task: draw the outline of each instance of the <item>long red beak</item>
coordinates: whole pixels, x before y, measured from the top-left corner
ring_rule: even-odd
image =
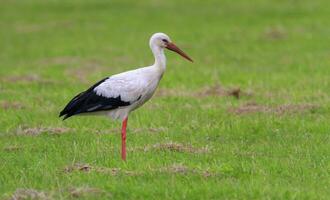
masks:
[[[173,43],[169,42],[168,41],[166,48],[177,53],[188,60],[192,62],[194,61],[185,53]]]

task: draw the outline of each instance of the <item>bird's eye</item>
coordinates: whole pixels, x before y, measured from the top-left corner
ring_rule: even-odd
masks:
[[[168,40],[164,39],[162,39],[163,42],[168,43]]]

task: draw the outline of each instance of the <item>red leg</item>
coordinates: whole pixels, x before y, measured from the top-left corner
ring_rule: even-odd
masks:
[[[122,124],[122,133],[121,131],[122,137],[122,160],[126,161],[126,130],[128,118],[127,116],[123,121]]]

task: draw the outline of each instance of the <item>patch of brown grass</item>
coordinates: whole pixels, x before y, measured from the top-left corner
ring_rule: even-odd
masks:
[[[286,31],[283,27],[279,26],[275,26],[273,27],[268,27],[264,32],[263,36],[267,39],[274,40],[278,40],[287,38],[287,34],[288,35]]]
[[[141,173],[136,171],[125,170],[118,168],[112,168],[100,167],[96,167],[95,170],[97,172],[108,174],[113,175],[111,176],[123,175],[132,176],[136,176],[141,175]]]
[[[318,106],[310,104],[300,104],[296,105],[292,104],[287,104],[289,105],[281,105],[277,107],[276,106],[275,112],[279,114],[290,113],[298,113],[302,112],[309,111],[316,109]]]
[[[63,197],[64,196],[69,199],[73,198],[82,199],[95,198],[104,199],[108,199],[112,198],[112,194],[111,193],[98,188],[85,186],[80,186],[82,187],[71,187],[48,192],[32,189],[17,189],[13,194],[9,196],[5,196],[6,198],[4,199],[13,200],[45,200],[62,199]]]
[[[135,176],[140,174],[140,173],[133,171],[125,170],[118,168],[110,168],[104,167],[92,166],[88,164],[75,163],[75,164],[65,167],[63,171],[66,173],[71,173],[76,171],[83,172],[96,172],[100,173],[109,174],[113,176],[116,176],[122,174],[130,176]]]
[[[20,150],[24,148],[22,146],[12,145],[11,146],[7,146],[3,148],[4,151],[9,152],[15,152]]]
[[[188,167],[181,164],[173,164],[173,165],[163,168],[160,169],[161,172],[175,173],[186,174],[191,171]]]
[[[201,175],[206,178],[209,177],[217,176],[217,174],[209,171],[207,170],[203,170],[205,171],[200,172]]]
[[[210,170],[193,169],[181,164],[177,164],[175,163],[172,165],[159,168],[149,168],[146,170],[141,171],[143,172],[137,171],[126,170],[119,168],[110,168],[104,167],[92,166],[88,164],[83,164],[77,163],[72,165],[71,165],[64,168],[64,172],[66,173],[79,172],[86,172],[84,173],[95,172],[105,174],[113,176],[125,175],[126,176],[140,176],[150,172],[160,173],[177,174],[181,174],[185,175],[190,174],[199,175],[205,177],[215,176],[218,174],[216,173],[208,171]]]
[[[266,112],[268,109],[268,107],[264,106],[258,105],[255,103],[247,103],[247,104],[234,108],[228,108],[229,112],[237,114],[244,114],[260,112]]]
[[[106,197],[111,198],[112,196],[111,194],[102,190],[98,188],[96,188],[84,186],[85,187],[72,187],[68,189],[68,191],[71,197],[78,198],[85,198],[89,196],[94,196],[92,197],[99,196],[103,196],[101,197],[108,196]]]
[[[12,109],[16,110],[23,109],[26,107],[21,103],[19,102],[3,101],[1,102],[0,103],[0,107],[5,110]]]
[[[17,189],[12,195],[9,199],[12,200],[48,200],[53,199],[45,192],[33,189]]]
[[[64,127],[28,127],[21,126],[16,130],[16,134],[19,135],[23,135],[34,136],[39,135],[43,133],[47,133],[51,135],[60,135],[68,132],[72,129]]]
[[[218,174],[214,173],[213,173],[207,170],[192,169],[182,164],[176,164],[175,162],[175,164],[165,167],[159,169],[158,171],[162,173],[177,174],[181,174],[185,175],[190,174],[201,175],[199,176],[208,177],[215,176]]]
[[[169,142],[165,143],[159,143],[151,146],[147,146],[143,148],[140,148],[144,151],[149,151],[153,150],[162,151],[170,151],[179,152],[198,153],[207,153],[209,152],[209,148],[208,147],[204,147],[200,148],[194,147],[190,145],[185,145],[180,143],[172,142]],[[133,148],[135,149],[131,149],[132,151],[137,150],[139,149],[137,148]]]
[[[92,166],[91,166],[88,164],[75,163],[75,164],[68,166],[65,167],[64,170],[65,173],[70,173],[75,171],[90,172],[92,170]]]
[[[236,88],[228,89],[224,88],[219,85],[213,85],[215,86],[206,87],[202,89],[193,96],[197,96],[201,97],[208,96],[232,96],[238,99],[243,95],[251,95],[251,93],[244,93],[240,88]]]
[[[273,113],[277,114],[294,113],[298,113],[312,110],[316,108],[317,108],[317,106],[309,104],[295,104],[297,105],[292,104],[275,106],[259,105],[255,103],[248,103],[241,106],[234,108],[229,108],[228,111],[235,114],[242,115],[240,114],[259,113]]]

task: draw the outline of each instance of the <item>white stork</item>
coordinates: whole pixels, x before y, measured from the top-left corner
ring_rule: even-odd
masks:
[[[80,93],[73,98],[60,113],[59,117],[64,116],[63,120],[64,120],[74,115],[87,114],[103,114],[109,116],[114,119],[118,119],[122,120],[122,129],[121,133],[122,141],[122,159],[126,161],[126,129],[129,113],[141,106],[152,97],[166,69],[166,58],[164,52],[164,48],[166,48],[177,53],[192,62],[192,59],[175,45],[165,33],[154,33],[150,39],[149,44],[155,59],[154,65],[125,72],[104,78],[85,91]]]

